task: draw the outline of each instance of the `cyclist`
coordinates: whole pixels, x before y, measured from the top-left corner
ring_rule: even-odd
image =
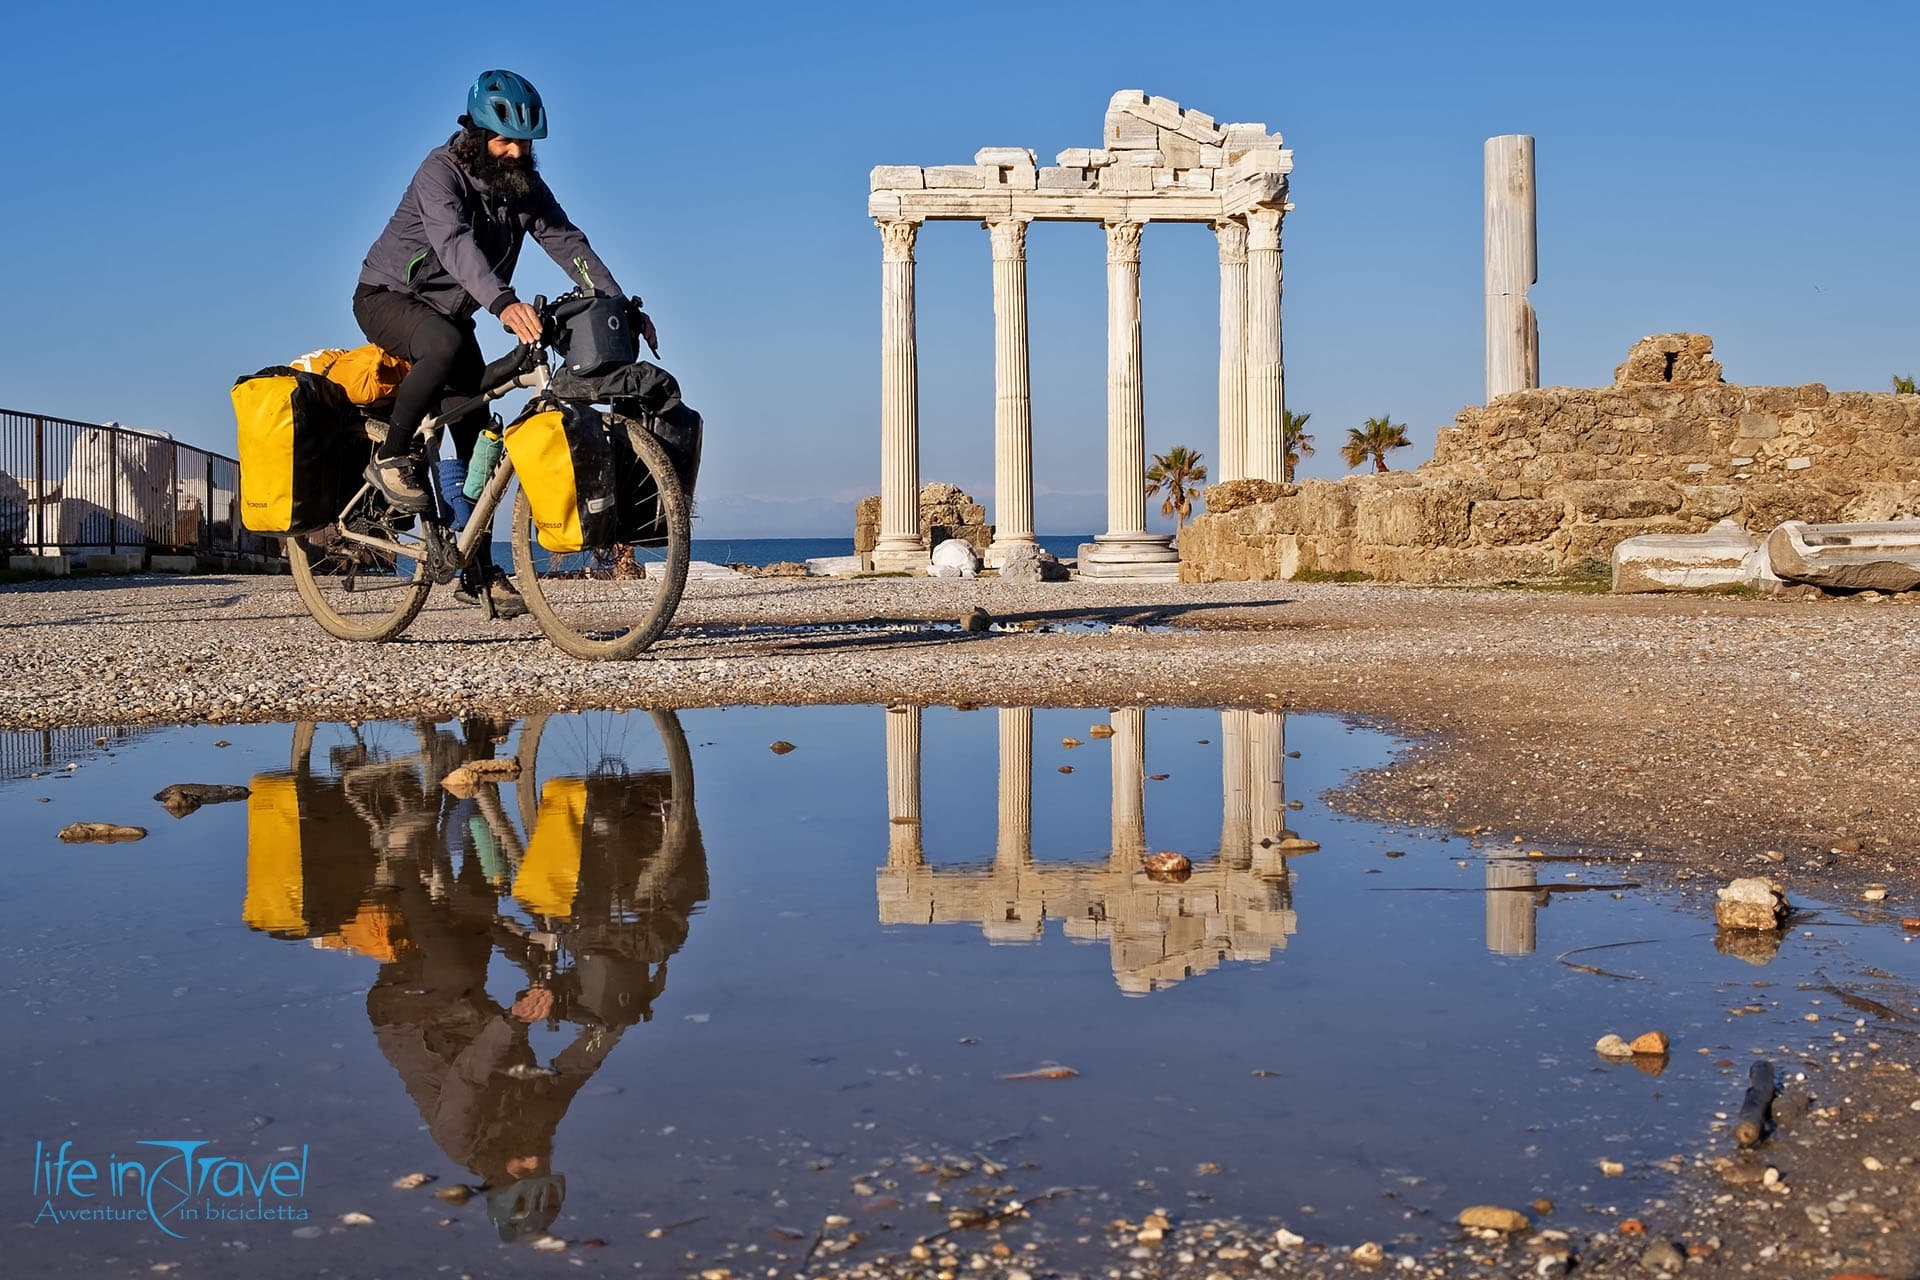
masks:
[[[388,434],[365,476],[398,511],[425,512],[434,504],[414,455],[415,433],[430,407],[438,412],[477,392],[485,363],[475,335],[474,314],[483,307],[523,343],[539,341],[541,320],[533,307],[519,300],[510,282],[524,239],[529,233],[575,282],[591,290],[619,295],[619,285],[537,173],[533,142],[548,135],[546,112],[538,90],[515,72],[498,69],[483,72],[471,86],[459,131],[424,159],[387,226],[368,251],[353,299],[354,316],[371,342],[413,363],[396,395]],[[527,608],[482,541],[476,563],[464,571],[455,599],[476,606],[485,592],[497,617],[521,617]],[[449,427],[459,460],[466,463],[488,415],[483,407]]]

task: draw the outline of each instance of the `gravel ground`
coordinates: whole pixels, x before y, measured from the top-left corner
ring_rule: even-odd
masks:
[[[380,647],[337,643],[307,620],[287,578],[133,579],[0,587],[0,729],[149,722],[380,718],[469,711],[819,702],[1248,705],[1346,712],[1406,733],[1415,744],[1391,766],[1357,777],[1335,802],[1369,816],[1574,848],[1639,851],[1654,878],[1700,899],[1731,875],[1770,874],[1795,893],[1857,903],[1863,925],[1896,929],[1920,912],[1920,766],[1920,604],[1898,599],[1790,601],[1306,584],[1113,585],[881,579],[834,583],[787,579],[694,582],[675,629],[636,663],[592,665],[565,658],[527,621],[489,625],[440,592],[403,640]],[[1692,1247],[1689,1276],[1920,1276],[1919,1008],[1911,991],[1878,998],[1892,1011],[1839,1050],[1820,1033],[1796,1047],[1813,1105],[1777,1141],[1773,1159],[1788,1190],[1730,1185],[1704,1152],[1684,1152],[1683,1196],[1639,1210],[1649,1232],[1562,1241],[1528,1232],[1500,1245],[1468,1239],[1439,1254],[1369,1266],[1350,1257],[1351,1241],[1284,1250],[1225,1225],[1179,1224],[1142,1258],[1131,1240],[1115,1253],[1113,1276],[1309,1276],[1396,1268],[1425,1276],[1554,1274],[1554,1256],[1570,1249],[1584,1275],[1653,1275],[1662,1240]],[[953,620],[976,605],[1009,626],[1105,623],[1105,630],[958,631]],[[966,1250],[952,1266],[901,1257],[879,1273],[935,1276],[974,1266]],[[1025,1250],[981,1268],[1047,1274],[1044,1256]],[[1887,886],[1886,901],[1861,901],[1874,882]]]

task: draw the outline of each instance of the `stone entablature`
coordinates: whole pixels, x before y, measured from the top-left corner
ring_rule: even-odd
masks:
[[[1079,556],[1079,573],[1085,577],[1172,578],[1179,562],[1167,538],[1146,531],[1144,419],[1139,281],[1143,230],[1153,222],[1204,222],[1219,237],[1221,320],[1218,478],[1281,478],[1284,407],[1281,240],[1293,154],[1262,124],[1218,124],[1209,116],[1137,90],[1122,90],[1109,101],[1100,147],[1063,150],[1056,166],[1041,167],[1033,150],[995,146],[976,151],[973,165],[879,166],[871,171],[868,209],[882,235],[881,512],[873,559],[877,568],[918,570],[929,550],[914,524],[912,504],[918,487],[918,400],[914,244],[922,221],[978,220],[990,234],[995,340],[995,535],[986,559],[996,565],[1015,547],[1033,545],[1032,432],[1026,294],[1026,224],[1037,219],[1100,223],[1107,239],[1108,363],[1107,527]]]
[[[1920,513],[1920,395],[1830,391],[1823,386],[1747,387],[1720,382],[1709,339],[1699,335],[1661,335],[1638,343],[1608,389],[1544,388],[1497,397],[1489,406],[1467,408],[1440,436],[1435,459],[1414,471],[1280,486],[1249,481],[1207,489],[1207,511],[1181,535],[1184,580],[1286,580],[1305,570],[1363,573],[1379,580],[1425,582],[1489,580],[1562,574],[1608,559],[1619,542],[1645,534],[1698,533],[1728,518],[1760,537],[1784,522],[1884,521]]]

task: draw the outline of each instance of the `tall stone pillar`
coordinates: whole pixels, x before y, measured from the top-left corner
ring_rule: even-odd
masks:
[[[1220,734],[1223,805],[1220,857],[1228,868],[1245,869],[1252,864],[1251,816],[1248,786],[1247,745],[1251,712],[1224,708],[1221,712]]]
[[[1247,388],[1245,478],[1278,481],[1284,480],[1284,398],[1281,311],[1282,279],[1280,249],[1281,209],[1269,207],[1253,209],[1247,216],[1248,236],[1246,347]]]
[[[1031,862],[1033,711],[1031,707],[1008,707],[999,709],[999,782],[996,863],[1003,868],[1017,868]]]
[[[1081,577],[1178,580],[1178,554],[1171,549],[1170,539],[1146,533],[1144,411],[1139,294],[1140,242],[1143,224],[1125,221],[1105,223],[1108,245],[1108,530],[1080,548],[1079,565]]]
[[[1236,481],[1246,476],[1247,398],[1246,340],[1247,302],[1247,223],[1236,217],[1212,224],[1217,235],[1220,270],[1218,408],[1218,447],[1214,482]]]
[[[1537,281],[1537,227],[1534,170],[1534,137],[1527,135],[1504,135],[1488,138],[1484,146],[1484,224],[1486,368],[1486,399],[1539,386],[1538,321],[1527,297],[1528,287]]]
[[[921,815],[921,707],[887,707],[885,714],[889,841],[888,866],[893,867],[916,867],[923,863]]]
[[[1014,544],[1034,543],[1033,476],[1026,272],[1026,220],[1012,219],[985,224],[990,232],[993,262],[995,332],[995,533],[986,553],[986,564],[997,567],[1004,561],[1007,549]]]
[[[1143,708],[1119,708],[1111,710],[1109,719],[1114,731],[1109,741],[1111,764],[1111,865],[1116,869],[1130,872],[1137,870],[1147,851],[1144,824],[1144,729],[1145,713]]]
[[[1536,885],[1536,870],[1530,859],[1509,854],[1492,854],[1485,861],[1485,945],[1490,952],[1505,956],[1523,956],[1532,954],[1536,945],[1536,904],[1534,894],[1526,891]]]
[[[919,222],[890,220],[878,223],[883,242],[882,354],[882,479],[880,531],[872,556],[875,569],[893,570],[925,568],[928,550],[920,533],[916,315],[913,253]]]

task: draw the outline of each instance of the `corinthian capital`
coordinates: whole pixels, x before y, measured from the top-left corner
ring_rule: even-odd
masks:
[[[1245,263],[1248,243],[1248,228],[1245,222],[1236,217],[1212,223],[1218,239],[1219,261],[1221,265],[1240,265]]]
[[[911,220],[876,220],[883,242],[883,260],[889,261],[914,262],[914,246],[920,222]]]
[[[1246,216],[1248,225],[1248,249],[1256,251],[1277,251],[1280,247],[1280,231],[1283,214],[1281,209],[1269,207],[1251,209]]]
[[[992,255],[995,260],[1024,260],[1026,253],[1026,238],[1028,222],[1024,219],[1008,219],[983,223],[989,231],[992,245]]]
[[[1137,221],[1105,222],[1108,248],[1107,258],[1108,264],[1138,264],[1140,260],[1140,246],[1143,224]]]

